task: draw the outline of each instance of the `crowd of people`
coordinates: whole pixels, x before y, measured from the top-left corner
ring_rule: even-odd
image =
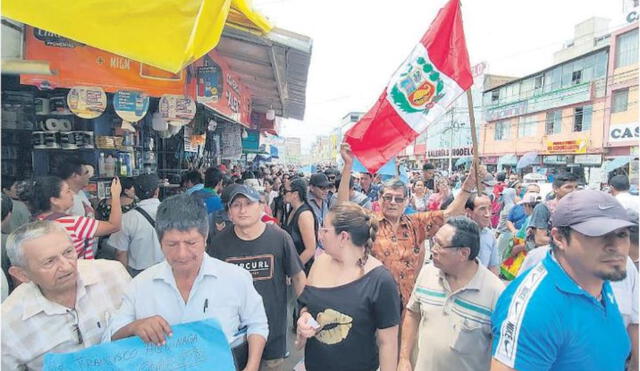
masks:
[[[41,369],[46,353],[77,351],[96,344],[138,335],[145,342],[163,346],[175,325],[214,317],[221,325],[239,370],[282,370],[294,346],[304,350],[305,370],[611,370],[638,369],[638,197],[629,194],[629,178],[619,175],[609,180],[610,192],[582,189],[571,172],[556,174],[551,195],[542,194],[539,184],[526,184],[516,173],[491,174],[475,162],[468,171],[441,177],[430,162],[406,179],[352,171],[354,158],[348,145],[341,145],[342,169],[330,165],[310,175],[279,165],[216,167],[183,173],[180,193],[160,200],[161,180],[154,174],[112,180],[108,200],[91,200],[83,191],[92,175],[92,167],[77,160],[65,161],[54,175],[23,182],[2,178],[2,367],[8,369]],[[290,327],[296,332],[295,345],[287,342]]]

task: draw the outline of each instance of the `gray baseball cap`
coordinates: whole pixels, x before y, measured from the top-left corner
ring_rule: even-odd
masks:
[[[237,196],[242,195],[249,199],[250,201],[254,202],[258,202],[260,199],[260,195],[257,190],[250,186],[242,184],[244,185],[238,185],[233,188],[229,196],[228,200],[228,204],[231,204]]]
[[[595,190],[583,190],[573,192],[565,196],[559,201],[551,219],[553,227],[569,227],[587,236],[602,236],[617,229],[627,227],[634,225],[630,220],[625,208],[612,196],[606,193]]]

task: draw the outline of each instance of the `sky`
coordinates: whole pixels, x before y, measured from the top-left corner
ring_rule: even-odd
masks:
[[[367,111],[382,92],[389,79],[422,36],[446,0],[254,0],[254,8],[270,19],[275,26],[308,36],[314,40],[306,92],[306,110],[304,120],[284,120],[280,136],[302,138],[303,154],[307,153],[318,135],[326,135],[339,124],[342,117],[350,111]],[[610,27],[622,26],[623,0],[462,0],[463,21],[471,65],[483,62],[489,64],[485,73],[523,77],[553,64],[553,52],[561,49],[563,44],[573,38],[575,25],[594,16],[612,19]]]

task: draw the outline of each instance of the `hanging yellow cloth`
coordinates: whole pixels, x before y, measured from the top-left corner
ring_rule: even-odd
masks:
[[[250,0],[83,0],[75,1],[5,0],[2,3],[2,14],[6,17],[68,38],[107,51],[165,70],[176,73],[212,49],[218,44],[230,10],[241,15],[245,19],[234,19],[233,24],[238,27],[244,26],[267,33],[273,28],[262,15],[252,10]]]

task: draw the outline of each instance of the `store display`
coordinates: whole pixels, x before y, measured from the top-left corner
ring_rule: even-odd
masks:
[[[45,132],[43,131],[36,131],[32,132],[32,142],[33,148],[38,149],[42,149],[46,148],[44,136]]]
[[[35,113],[38,115],[46,115],[50,113],[49,103],[49,99],[43,98],[35,98],[34,101],[35,109]]]
[[[75,136],[75,132],[62,132],[61,134],[60,132],[60,137],[61,147],[64,149],[76,149],[78,148],[76,144]]]
[[[63,95],[59,96],[53,96],[49,98],[49,113],[54,114],[72,114],[67,105],[67,98]]]
[[[47,131],[49,132],[44,132],[44,142],[45,148],[50,149],[54,149],[61,148],[60,141],[60,137],[58,132],[51,132]]]
[[[76,115],[82,118],[89,119],[93,119],[99,117],[105,111],[107,104],[107,97],[103,89],[99,87],[92,87],[78,86],[80,87],[75,87],[70,90],[67,96],[67,103],[70,110]]]

